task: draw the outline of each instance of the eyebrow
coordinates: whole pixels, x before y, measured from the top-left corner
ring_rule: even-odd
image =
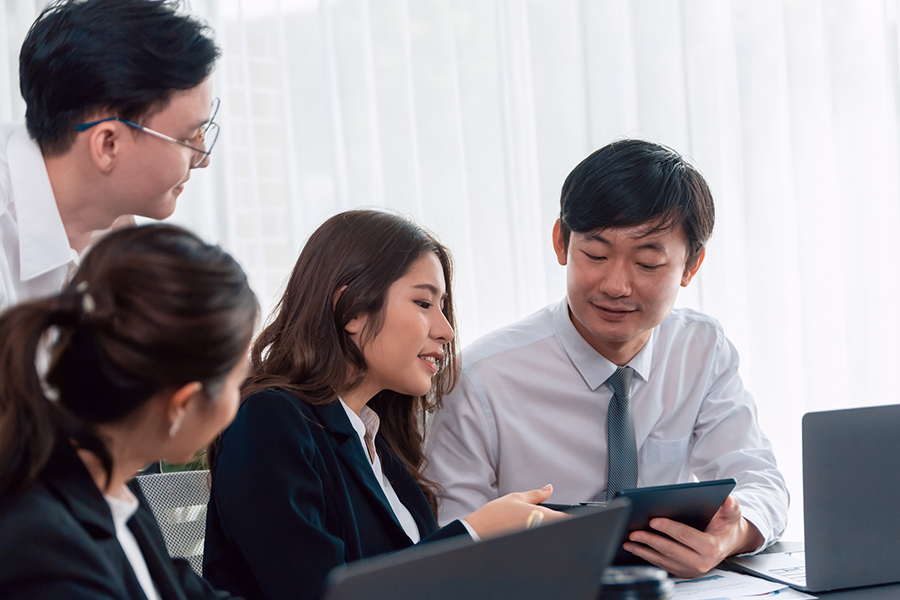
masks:
[[[446,299],[447,295],[445,292],[442,296],[440,293],[440,290],[435,286],[431,284],[423,283],[412,286],[415,289],[423,289],[427,290],[434,296],[439,296],[442,301]]]
[[[192,127],[188,129],[188,132],[192,133],[197,131],[205,125],[210,122],[210,120],[208,116],[201,121],[197,123]]]
[[[637,247],[637,250],[649,250],[664,254],[667,252],[664,247],[659,241],[649,241]],[[590,233],[585,235],[586,238],[602,243],[608,246],[612,246],[611,242],[598,233]]]

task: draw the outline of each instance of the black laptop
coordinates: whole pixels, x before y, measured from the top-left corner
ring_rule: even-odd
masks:
[[[604,508],[586,507],[566,520],[480,542],[474,542],[466,536],[421,545],[399,552],[363,560],[336,568],[329,576],[326,600],[426,599],[431,600],[494,600],[500,598],[512,598],[519,600],[562,598],[573,600],[596,600],[602,573],[611,561],[622,536],[630,510],[628,500],[616,500]]]
[[[801,590],[814,592],[900,582],[900,441],[900,404],[809,413],[803,417],[802,426],[805,545],[787,552],[732,558],[727,561],[742,570]]]

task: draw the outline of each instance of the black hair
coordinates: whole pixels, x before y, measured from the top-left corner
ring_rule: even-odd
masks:
[[[209,398],[215,398],[224,379],[243,358],[257,320],[258,304],[242,269],[232,257],[217,246],[208,245],[192,233],[171,225],[157,224],[119,230],[104,237],[88,253],[72,281],[58,295],[13,306],[0,316],[0,457],[0,495],[23,489],[38,475],[61,438],[97,455],[109,476],[113,461],[95,426],[122,421],[158,393],[199,380]],[[42,377],[36,366],[49,344],[50,356],[46,377]]]
[[[20,90],[26,103],[26,123],[29,133],[47,157],[68,152],[76,135],[75,126],[83,122],[86,116],[99,109],[109,109],[119,117],[134,121],[154,110],[164,108],[174,92],[192,89],[209,77],[221,52],[211,38],[211,31],[204,23],[183,13],[178,0],[56,0],[44,9],[33,24],[23,44],[19,59]]]
[[[560,203],[560,233],[567,248],[571,232],[586,233],[599,229],[650,224],[654,227],[646,233],[682,226],[688,245],[687,265],[694,265],[712,232],[715,218],[713,198],[704,177],[678,153],[672,149],[657,143],[634,139],[626,139],[611,143],[588,156],[569,174],[562,188]]]

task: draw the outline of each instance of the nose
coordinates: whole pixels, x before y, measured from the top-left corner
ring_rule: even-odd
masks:
[[[200,162],[198,162],[190,167],[193,169],[202,168],[206,168],[210,163],[210,154],[205,154]]]
[[[443,311],[437,311],[438,317],[432,328],[431,333],[432,337],[444,344],[449,343],[455,336],[454,331]]]
[[[612,298],[628,297],[631,293],[631,273],[628,265],[621,261],[612,261],[607,264],[600,282],[600,291]]]

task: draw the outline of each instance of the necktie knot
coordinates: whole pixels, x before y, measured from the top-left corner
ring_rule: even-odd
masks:
[[[627,366],[625,367],[618,367],[614,373],[607,380],[616,395],[624,398],[628,398],[630,394],[630,390],[633,373],[633,368]]]

